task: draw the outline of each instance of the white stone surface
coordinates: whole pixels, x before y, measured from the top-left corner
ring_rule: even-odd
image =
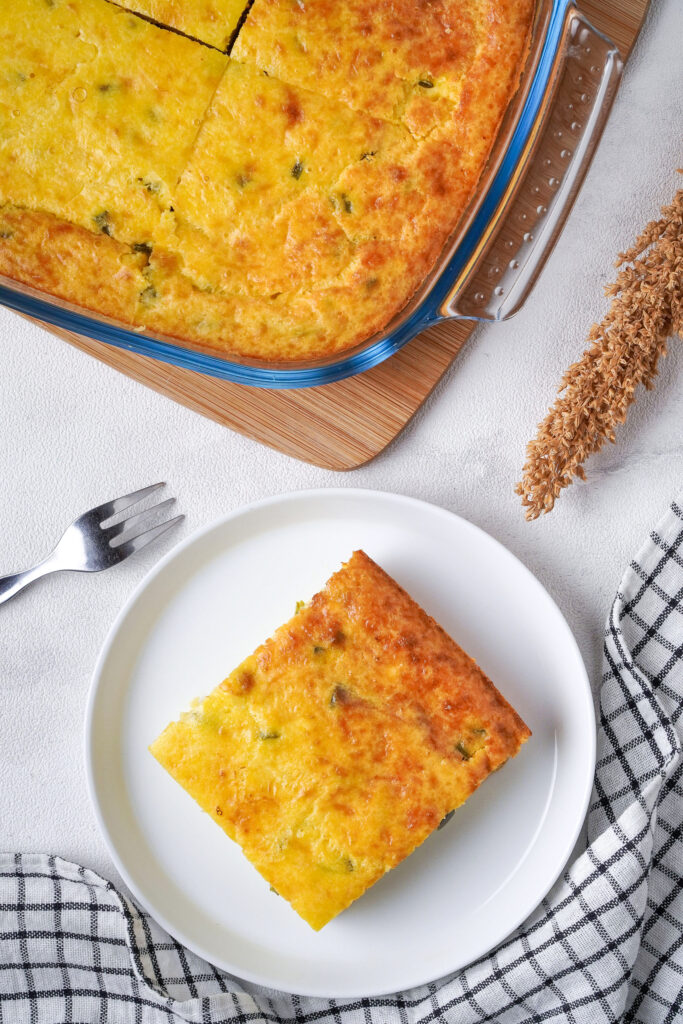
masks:
[[[683,484],[683,346],[674,341],[654,393],[642,393],[617,442],[588,463],[588,482],[570,487],[551,515],[533,524],[526,523],[513,488],[523,464],[525,445],[552,399],[563,370],[582,352],[586,331],[607,307],[601,288],[613,278],[612,260],[682,184],[674,169],[683,166],[681,49],[683,10],[680,0],[654,0],[598,153],[566,228],[526,308],[510,323],[478,329],[447,376],[404,434],[372,464],[349,474],[337,474],[304,465],[233,434],[112,371],[0,307],[0,573],[22,568],[38,559],[75,515],[95,504],[158,479],[167,479],[187,517],[184,534],[245,502],[277,492],[310,487],[358,486],[408,493],[442,505],[474,521],[509,547],[537,574],[563,610],[576,635],[595,686],[599,683],[602,626],[623,568]],[[48,851],[85,864],[116,880],[116,873],[97,830],[87,796],[82,761],[83,716],[89,680],[101,642],[119,607],[169,543],[163,543],[101,576],[52,576],[0,609],[0,841],[5,850]]]

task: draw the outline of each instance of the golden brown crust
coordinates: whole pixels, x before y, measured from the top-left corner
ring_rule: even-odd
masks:
[[[353,348],[381,330],[403,309],[433,266],[472,197],[506,105],[516,86],[533,12],[533,0],[393,0],[389,3],[255,0],[233,51],[246,65],[149,23],[101,0],[55,0],[44,12],[39,0],[16,0],[0,38],[0,203],[46,215],[23,240],[37,251],[20,255],[14,243],[3,257],[9,276],[201,350],[235,354],[272,363],[319,358]],[[130,0],[127,6],[186,28],[195,16],[217,26],[235,0],[197,0],[183,5],[164,0]],[[59,270],[65,247],[51,260],[45,249],[56,235],[49,214],[61,219],[67,237],[73,224],[91,231],[79,235],[75,267]],[[97,260],[126,258],[96,232],[128,244],[132,263],[145,278],[118,276],[102,291]],[[39,223],[47,225],[44,240],[36,234]],[[135,251],[150,255],[147,268]]]
[[[147,283],[134,319],[155,332],[186,341],[207,351],[236,351],[245,356],[270,361],[295,360],[348,350],[381,329],[422,280],[428,269],[426,258],[420,253],[411,261],[402,258],[391,243],[368,241],[357,246],[352,261],[340,276],[325,287],[296,293],[284,292],[274,296],[227,295],[201,292],[182,271],[178,259],[173,253],[155,249],[145,274]]]
[[[492,771],[514,754],[530,734],[526,725],[469,655],[380,567],[362,551],[357,551],[346,565],[330,579],[323,594],[313,599],[312,609],[329,630],[331,621],[350,622],[364,631],[364,647],[358,654],[363,659],[371,650],[376,666],[376,676],[373,680],[373,694],[391,711],[405,719],[419,721],[424,715],[430,722],[430,739],[445,756],[452,750],[453,738],[470,715],[487,723],[486,751]],[[392,672],[382,672],[390,666]]]
[[[492,772],[517,753],[530,731],[475,663],[400,587],[363,552],[356,552],[319,594],[238,667],[212,694],[165,730],[149,749],[163,766],[241,847],[247,858],[308,923],[318,930],[409,854]]]
[[[283,3],[278,0],[255,0],[233,51],[235,57],[266,69],[268,73],[305,88],[318,90],[353,107],[390,120],[398,120],[414,95],[452,97],[469,67],[488,13],[484,4],[467,0],[393,0],[389,3],[377,3],[372,0],[348,0],[343,6],[331,0],[311,0],[305,4]]]
[[[140,292],[147,286],[142,271],[144,255],[132,253],[129,247],[104,234],[94,235],[86,229],[45,213],[0,206],[0,274],[88,309],[92,309],[123,322],[134,322]]]
[[[105,234],[97,235],[45,213],[0,207],[0,274],[82,307],[95,310],[124,323],[136,323],[162,335],[183,340],[209,352],[230,348],[255,359],[301,358],[301,354],[346,350],[379,329],[403,297],[400,289],[416,286],[425,271],[424,264],[406,265],[402,277],[386,273],[386,266],[395,267],[395,256],[390,246],[370,242],[362,246],[343,279],[326,289],[298,295],[281,294],[277,299],[201,293],[180,271],[178,257],[162,250],[137,252]]]
[[[389,120],[405,122],[419,137],[445,121],[459,109],[464,95],[467,105],[474,94],[482,96],[478,119],[486,132],[488,116],[492,115],[496,124],[501,114],[499,90],[502,85],[504,107],[519,73],[534,8],[533,0],[392,0],[386,4],[368,0],[349,0],[342,6],[332,0],[310,0],[304,4],[284,3],[280,0],[255,0],[232,52],[235,58],[262,68],[283,81],[321,93],[359,110]]]

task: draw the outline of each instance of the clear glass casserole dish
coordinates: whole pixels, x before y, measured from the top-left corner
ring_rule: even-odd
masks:
[[[146,331],[135,330],[0,275],[0,301],[11,309],[78,334],[181,367],[243,384],[267,388],[297,388],[326,384],[364,371],[382,362],[426,328],[447,319],[503,320],[517,312],[531,289],[561,229],[592,157],[618,84],[622,64],[616,47],[592,26],[570,0],[538,0],[528,55],[518,89],[507,111],[475,195],[432,271],[405,308],[380,332],[354,348],[317,361],[268,363],[186,346],[176,340]]]

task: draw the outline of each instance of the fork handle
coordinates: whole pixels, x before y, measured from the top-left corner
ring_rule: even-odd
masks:
[[[48,560],[26,571],[0,577],[0,604],[6,602],[30,584],[39,578],[54,570],[54,566],[50,565]]]

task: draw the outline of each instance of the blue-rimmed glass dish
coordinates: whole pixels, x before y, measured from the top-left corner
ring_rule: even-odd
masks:
[[[271,389],[310,387],[325,384],[367,371],[389,357],[427,327],[448,319],[503,320],[515,313],[533,285],[569,211],[594,151],[616,90],[622,65],[615,45],[596,31],[570,0],[538,0],[530,48],[518,91],[507,111],[476,194],[431,273],[407,305],[383,330],[354,348],[323,359],[298,362],[268,363],[224,353],[197,350],[152,332],[134,330],[0,275],[0,302],[14,310],[66,330],[164,362],[242,384]]]

